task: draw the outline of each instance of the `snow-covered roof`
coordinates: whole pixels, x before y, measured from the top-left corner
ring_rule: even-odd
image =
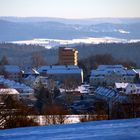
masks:
[[[126,88],[127,87],[129,83],[115,83],[115,86],[117,89],[122,88]]]
[[[115,83],[115,87],[118,88],[124,88],[124,89],[128,87],[126,86],[132,85],[130,86],[135,86],[135,88],[140,88],[140,84],[130,83]]]
[[[42,66],[37,70],[48,69],[66,69],[70,68],[71,69],[75,69],[80,68],[78,66],[74,65],[51,65],[49,66]]]
[[[36,77],[37,76],[31,75],[29,75],[29,76],[24,79],[24,80],[28,80],[35,81]]]
[[[108,69],[123,69],[125,68],[121,65],[99,65],[97,69],[99,70]]]
[[[28,69],[24,71],[24,74],[30,74],[30,75],[34,74],[38,74],[39,76],[39,72],[37,70],[33,69]]]
[[[92,70],[91,73],[91,75],[105,75],[105,71],[103,70]]]
[[[6,79],[1,77],[0,79],[0,83],[1,83],[9,87],[23,92],[24,93],[25,92],[29,92],[27,93],[32,92],[34,91],[34,90],[28,86],[24,84],[16,82],[12,80]]]
[[[121,95],[115,90],[110,88],[102,87],[98,87],[95,91],[97,97],[107,100],[111,100],[110,99],[114,102],[120,102],[127,101],[127,96],[123,95]]]
[[[118,74],[119,75],[125,75],[123,76],[128,75],[133,76],[131,75],[136,75],[136,71],[134,69],[130,70],[125,69],[122,65],[100,65],[96,70],[92,70],[91,72],[91,76],[99,76],[103,75],[101,76],[108,75],[114,73]]]
[[[81,93],[89,93],[90,92],[89,87],[90,89],[90,85],[88,84],[84,84],[78,87],[78,91]]]
[[[140,69],[133,69],[136,73],[140,73]]]
[[[65,47],[62,49],[67,50],[73,50],[73,48]]]
[[[64,65],[57,65],[55,66],[42,66],[37,70],[40,72],[47,72],[49,74],[62,74],[62,73],[64,74],[77,73],[75,74],[80,73],[82,72],[82,68],[81,70],[78,66],[72,65],[66,65],[68,66]]]
[[[20,66],[12,65],[4,65],[4,69],[6,72],[13,73],[18,73],[22,70],[18,67]]]
[[[126,71],[122,69],[123,70],[109,69],[100,70],[96,69],[98,70],[92,70],[91,72],[91,76],[98,76],[102,75],[103,76],[108,75],[114,73],[118,74],[119,75],[126,75],[127,74],[127,71]],[[130,73],[131,72],[128,73],[129,75]],[[133,73],[134,74],[132,71],[131,74]]]
[[[4,87],[4,89],[0,89],[0,95],[6,95],[4,94],[13,95],[17,94],[18,96],[19,92],[15,89],[9,88],[5,89]]]
[[[135,75],[137,72],[133,69],[131,70],[126,70],[127,74],[130,75]]]
[[[115,98],[113,97],[117,96],[117,92],[115,90],[103,87],[98,87],[95,91],[95,93],[100,95],[101,96],[105,97],[106,98]]]
[[[58,69],[54,70],[48,70],[47,73],[50,74],[77,74],[81,73],[81,69],[67,69],[59,70],[61,69]]]

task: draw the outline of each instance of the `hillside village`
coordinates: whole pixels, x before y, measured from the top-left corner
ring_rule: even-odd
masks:
[[[76,115],[85,114],[96,115],[95,121],[98,115],[100,119],[110,119],[125,118],[140,117],[140,107],[139,109],[140,101],[140,69],[133,68],[129,69],[120,64],[114,65],[99,65],[96,69],[92,69],[89,76],[88,80],[84,80],[84,74],[83,69],[78,66],[78,52],[75,48],[61,47],[59,49],[59,64],[55,65],[42,65],[35,67],[22,68],[16,65],[4,64],[0,64],[0,101],[1,107],[4,103],[4,98],[9,96],[18,101],[22,102],[26,107],[31,107],[37,111],[37,114],[44,114],[44,106],[47,106],[50,110],[45,112],[48,115],[53,114],[57,115],[58,112],[53,111],[52,105],[61,106],[65,109],[61,112],[64,116],[64,114],[78,114]],[[67,110],[66,113],[64,110]]]

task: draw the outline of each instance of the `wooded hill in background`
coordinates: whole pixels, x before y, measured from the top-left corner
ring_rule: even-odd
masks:
[[[109,37],[125,39],[140,39],[140,31],[139,33],[140,25],[140,20],[139,18],[121,19],[93,19],[73,20],[60,19],[50,18],[51,19],[43,18],[9,18],[0,17],[0,41],[11,41],[26,40],[30,40],[35,38],[39,38],[60,39],[74,39],[79,38],[94,37],[98,37],[102,38],[103,37]]]
[[[79,61],[89,57],[99,55],[103,55],[107,54],[112,56],[114,58],[123,62],[126,61],[130,61],[136,64],[138,68],[139,66],[140,68],[140,54],[139,56],[140,48],[140,43],[112,43],[108,44],[100,44],[92,45],[94,44],[88,45],[80,44],[76,46],[77,49],[79,53],[78,52]],[[0,58],[4,57],[2,56],[7,56],[11,64],[16,64],[22,66],[30,66],[31,64],[31,58],[33,55],[33,54],[37,52],[41,55],[48,65],[54,64],[58,64],[58,49],[45,49],[44,47],[32,45],[21,45],[2,43],[4,44],[0,44]]]

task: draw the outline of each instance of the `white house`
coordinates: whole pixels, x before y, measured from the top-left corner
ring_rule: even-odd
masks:
[[[115,83],[115,87],[117,90],[126,94],[140,94],[140,84],[128,83]]]
[[[83,94],[89,94],[90,92],[90,85],[88,84],[83,84],[80,86],[78,86],[78,91]]]

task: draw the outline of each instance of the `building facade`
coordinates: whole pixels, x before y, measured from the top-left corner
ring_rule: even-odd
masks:
[[[60,47],[59,50],[59,64],[62,65],[77,65],[78,63],[78,51],[74,48]]]
[[[69,82],[73,81],[74,82],[78,82],[76,83],[81,84],[83,81],[83,70],[78,67],[79,66],[71,65],[57,65],[55,66],[42,66],[38,69],[38,73],[39,72],[41,76],[48,77],[50,79],[52,79],[56,81],[60,81],[62,83],[67,82],[65,81]]]
[[[135,70],[131,69],[129,70],[125,68],[121,65],[100,65],[96,70],[92,70],[91,73],[90,80],[90,84],[94,86],[101,86],[99,85],[106,86],[114,86],[116,82],[121,83],[121,82],[128,83],[133,83],[135,81],[136,77],[137,74]]]
[[[129,95],[130,94],[140,94],[140,84],[128,83],[115,83],[115,89],[118,91]]]
[[[8,78],[8,79],[16,81],[20,81],[20,80],[22,77],[22,72],[19,66],[13,65],[4,65],[2,68],[3,73],[4,77]]]

